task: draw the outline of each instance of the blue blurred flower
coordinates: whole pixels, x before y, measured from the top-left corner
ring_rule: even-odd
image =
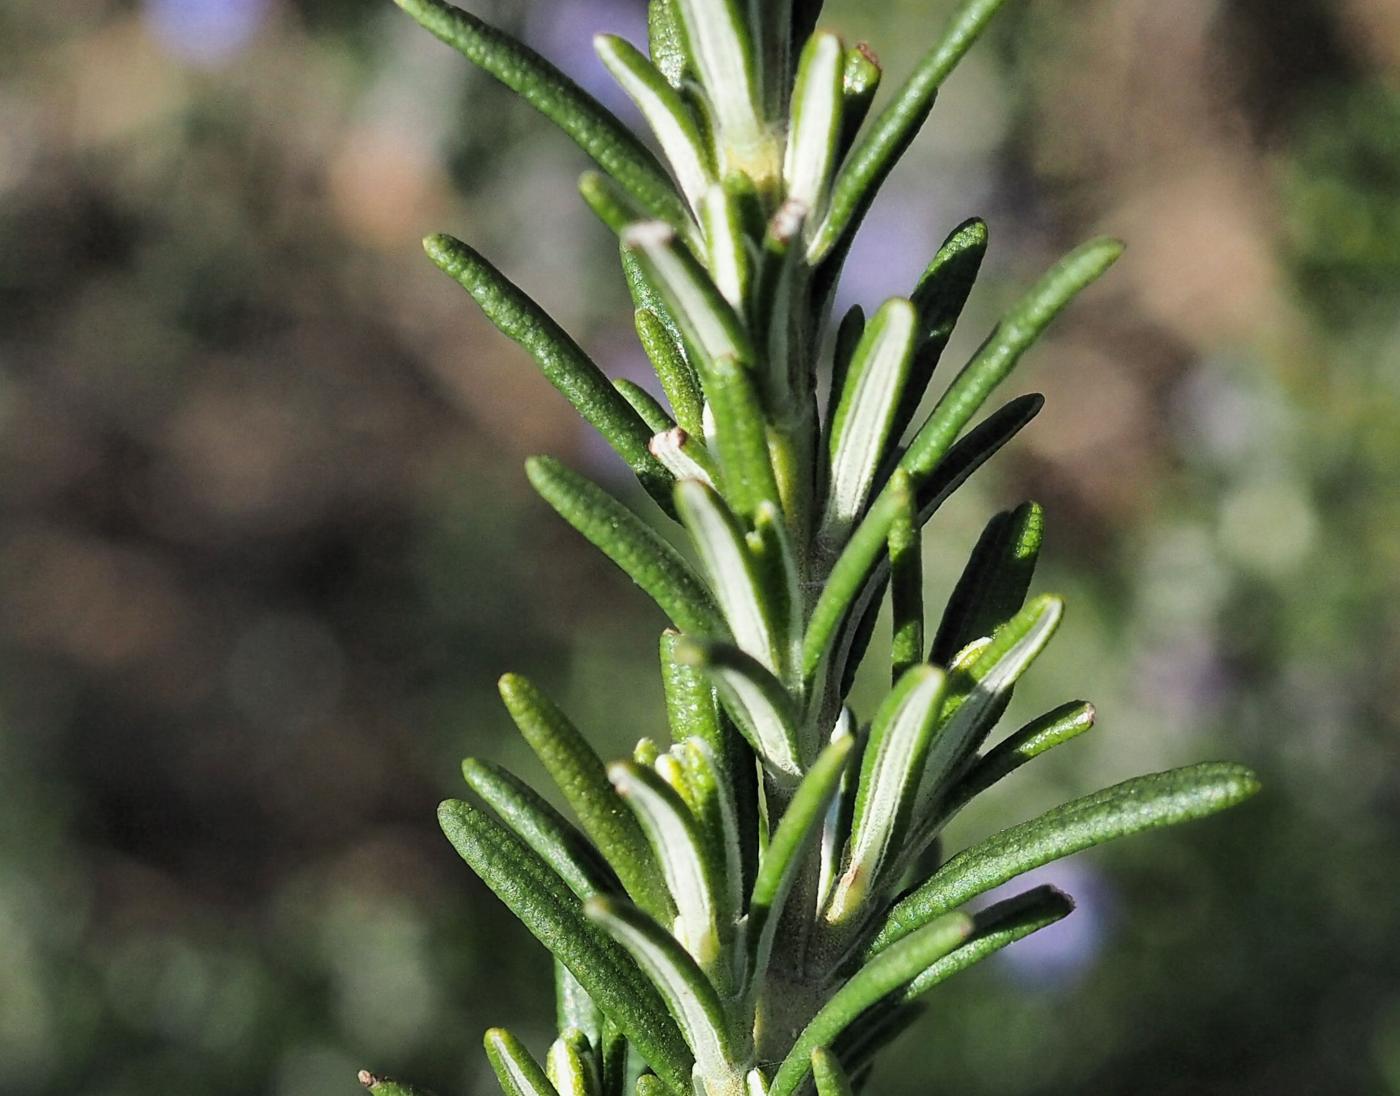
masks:
[[[143,17],[152,34],[170,54],[198,66],[213,66],[228,61],[246,46],[260,27],[269,11],[270,0],[144,0]]]

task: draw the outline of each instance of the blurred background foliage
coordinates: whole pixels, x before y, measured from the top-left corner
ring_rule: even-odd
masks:
[[[623,473],[528,364],[419,253],[417,238],[440,228],[470,239],[548,305],[615,374],[642,373],[608,237],[573,196],[582,157],[544,123],[380,1],[362,0],[18,0],[0,11],[0,1093],[349,1095],[362,1064],[461,1094],[486,1090],[479,1032],[502,1022],[542,1039],[550,1023],[548,961],[439,838],[431,811],[468,751],[536,775],[493,697],[496,675],[518,669],[542,680],[611,751],[660,728],[652,608],[526,492],[520,460],[546,449],[619,484]],[[1023,712],[1083,694],[1099,704],[1100,728],[1009,782],[952,835],[962,841],[1132,772],[1223,755],[1260,768],[1267,793],[1233,816],[1069,862],[1052,875],[1082,900],[1064,926],[947,986],[878,1084],[882,1094],[1400,1093],[1400,308],[1400,1],[1369,0],[1041,0],[1009,4],[990,42],[967,59],[867,227],[841,295],[870,304],[908,287],[948,227],[975,212],[992,222],[993,252],[959,337],[969,349],[1003,304],[1065,245],[1102,230],[1130,241],[1125,262],[1061,322],[1015,383],[1050,394],[1042,420],[937,519],[927,571],[946,587],[990,511],[1030,496],[1047,504],[1051,528],[1040,584],[1070,596],[1065,633],[1017,697]],[[517,32],[616,106],[588,42],[596,28],[641,37],[641,0],[476,0],[475,10]],[[890,80],[906,71],[942,21],[949,0],[835,0],[824,22],[879,49]]]

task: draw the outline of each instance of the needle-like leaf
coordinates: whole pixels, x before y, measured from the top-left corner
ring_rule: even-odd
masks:
[[[742,213],[738,206],[736,197],[723,185],[715,182],[703,193],[699,207],[706,243],[707,264],[717,288],[736,313],[742,315],[748,299],[751,279],[751,260],[742,222]]]
[[[610,112],[540,55],[470,14],[440,0],[395,0],[401,8],[437,37],[512,90],[557,125],[654,216],[673,222],[685,217],[684,207],[661,166],[634,134]]]
[[[728,927],[721,924],[718,914],[712,866],[717,858],[704,848],[704,837],[680,796],[654,772],[630,762],[616,762],[608,767],[607,773],[615,789],[635,814],[650,843],[679,916],[675,929],[686,949],[704,969],[712,969],[719,957],[722,933]]]
[[[653,432],[653,436],[648,446],[653,455],[664,465],[664,461],[656,451],[655,436],[673,429],[676,425],[666,410],[657,399],[639,385],[625,378],[618,378],[613,381],[613,385]]]
[[[903,470],[896,470],[889,487],[898,507],[888,535],[892,621],[892,639],[891,648],[892,682],[897,682],[905,672],[920,661],[924,642],[923,611],[923,581],[921,551],[921,533],[918,520],[917,501],[907,475]]]
[[[625,40],[613,35],[598,35],[594,40],[595,50],[605,66],[636,105],[651,128],[682,190],[693,209],[698,211],[701,199],[713,175],[713,167],[703,139],[688,106],[659,69]]]
[[[629,893],[641,906],[664,916],[675,909],[658,878],[658,867],[642,829],[609,782],[603,762],[561,710],[530,682],[517,674],[503,675],[498,686],[511,718],[561,791],[583,827]]]
[[[698,437],[703,434],[703,397],[694,371],[686,360],[679,340],[651,308],[639,308],[634,315],[638,337],[654,368],[674,414],[676,422],[691,435]]]
[[[1205,763],[1151,775],[1138,777],[1048,811],[1035,819],[1002,831],[958,855],[892,909],[869,949],[876,955],[921,926],[982,893],[1036,867],[1071,854],[1131,834],[1209,816],[1249,798],[1259,789],[1256,777],[1244,767],[1230,763]]]
[[[540,941],[569,969],[602,1009],[619,1023],[647,1062],[680,1092],[690,1079],[691,1056],[658,995],[628,956],[584,917],[581,902],[536,854],[502,825],[463,801],[446,801],[439,809],[439,821],[446,836],[466,862]]]
[[[717,471],[707,449],[702,442],[679,427],[671,427],[653,437],[650,444],[653,455],[679,479],[695,479],[714,489]]]
[[[1031,721],[1009,736],[964,770],[948,794],[944,805],[940,806],[940,813],[952,813],[1013,771],[1047,750],[1074,738],[1092,728],[1096,714],[1093,705],[1084,701],[1073,701],[1054,709]]]
[[[910,301],[897,297],[886,302],[873,316],[855,350],[829,432],[829,471],[827,501],[819,541],[836,545],[842,544],[866,504],[878,465],[884,460],[891,430],[914,351],[917,314]]]
[[[997,514],[987,525],[950,597],[930,654],[930,661],[945,666],[955,652],[976,638],[990,635],[1021,608],[1033,574],[1043,537],[1044,515],[1038,504],[1027,502],[1014,511]]]
[[[671,478],[646,448],[652,432],[578,345],[533,301],[474,250],[450,236],[439,234],[426,238],[424,247],[435,263],[470,293],[490,321],[531,355],[549,380],[593,427],[597,429],[652,492],[666,492]]]
[[[995,387],[1007,376],[1020,357],[1076,295],[1099,277],[1122,254],[1123,244],[1103,237],[1081,246],[1060,261],[1009,311],[948,388],[900,461],[917,483],[930,474]]]
[[[596,1096],[600,1083],[589,1040],[581,1030],[565,1028],[551,1046],[546,1061],[546,1074],[559,1096]]]
[[[835,925],[857,917],[868,897],[882,881],[883,869],[899,853],[901,840],[908,827],[925,759],[940,711],[946,677],[940,669],[924,664],[906,672],[878,709],[863,756],[856,796],[847,865],[835,888],[826,916]]]
[[[673,87],[681,88],[689,64],[675,0],[650,0],[648,7],[648,45],[652,60]]]
[[[801,758],[796,716],[790,696],[776,677],[752,656],[726,643],[686,637],[676,647],[676,657],[704,671],[714,683],[727,712],[771,773],[785,784],[795,781],[801,774]]]
[[[705,1076],[715,1078],[733,1072],[724,1008],[712,984],[690,954],[667,932],[630,903],[596,897],[585,905],[586,914],[629,952],[657,989],[684,1036]]]
[[[816,1088],[817,1096],[855,1096],[850,1080],[835,1055],[825,1047],[818,1047],[813,1050],[811,1057],[812,1073]]]
[[[526,462],[526,473],[533,487],[564,519],[622,569],[635,583],[647,592],[680,630],[704,634],[726,634],[724,622],[707,588],[674,547],[618,501],[585,478],[550,457],[535,457]]]
[[[434,1096],[428,1090],[391,1079],[377,1076],[366,1070],[360,1070],[358,1079],[361,1084],[370,1092],[371,1096]]]
[[[752,518],[763,504],[779,502],[779,492],[770,453],[767,426],[760,397],[747,368],[734,357],[714,359],[707,371],[706,389],[714,419],[714,445],[722,471],[726,497],[739,514]]]
[[[689,52],[712,107],[723,138],[727,170],[752,168],[762,130],[759,118],[755,59],[746,20],[736,0],[676,0]]]
[[[565,966],[556,959],[554,963],[555,983],[556,1023],[560,1031],[575,1030],[586,1037],[594,1048],[601,1045],[605,1019],[596,1004]],[[593,1056],[595,1066],[600,1065],[596,1052]]]
[[[936,46],[931,50],[851,152],[836,182],[831,209],[811,247],[813,261],[818,261],[834,251],[839,256],[873,200],[877,190],[915,136],[931,110],[938,89],[1005,0],[966,0],[952,17]]]
[[[792,1096],[810,1072],[812,1051],[819,1046],[830,1046],[850,1024],[887,995],[901,988],[922,971],[965,941],[973,930],[972,918],[962,914],[951,913],[932,923],[875,958],[851,978],[822,1008],[797,1038],[774,1078],[770,1088],[770,1096]]]
[[[484,1043],[488,1059],[506,1096],[561,1096],[543,1069],[518,1039],[510,1032],[501,1028],[492,1028],[485,1033]]]
[[[802,51],[792,96],[791,111],[783,172],[787,198],[801,203],[818,217],[824,208],[833,165],[837,158],[842,127],[844,53],[840,39],[832,33],[818,32],[808,40]]]
[[[739,522],[717,493],[699,481],[683,480],[677,483],[675,495],[677,509],[694,543],[717,600],[738,646],[772,673],[779,671],[778,653],[775,648],[773,625],[758,572]]]
[[[613,874],[584,836],[527,785],[505,769],[492,763],[469,758],[462,762],[463,775],[469,787],[534,851],[559,875],[579,898],[586,899],[596,894],[616,892],[619,886]]]

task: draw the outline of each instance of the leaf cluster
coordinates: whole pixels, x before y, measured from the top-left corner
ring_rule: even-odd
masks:
[[[871,49],[814,28],[820,5],[799,0],[651,0],[649,52],[609,35],[594,40],[599,58],[645,117],[662,158],[542,57],[444,0],[396,0],[418,22],[553,120],[597,165],[579,183],[584,201],[617,235],[640,342],[654,365],[665,404],[630,382],[614,382],[541,308],[465,242],[432,235],[425,249],[607,441],[673,524],[667,532],[553,457],[532,458],[526,472],[539,495],[653,599],[669,622],[659,646],[671,743],[640,740],[631,758],[607,764],[550,698],[516,674],[501,679],[501,699],[573,814],[567,819],[510,771],[470,758],[462,768],[473,798],[443,803],[440,824],[457,851],[555,957],[559,1036],[541,1062],[507,1031],[489,1031],[485,1049],[506,1096],[609,1096],[695,1092],[704,1096],[839,1096],[862,1088],[877,1051],[906,1026],[933,985],[1071,912],[1070,898],[1045,886],[978,909],[975,898],[1047,862],[1124,835],[1209,815],[1252,795],[1256,781],[1242,766],[1217,762],[1133,779],[1022,822],[942,860],[940,834],[957,811],[1015,769],[1092,727],[1093,707],[1072,700],[988,745],[1018,683],[1054,635],[1064,609],[1058,596],[1030,593],[1045,517],[1034,502],[992,517],[930,632],[920,562],[923,528],[944,500],[1040,411],[1041,396],[1015,398],[979,418],[996,389],[1054,318],[1119,256],[1118,242],[1093,239],[1054,265],[997,324],[919,416],[988,244],[983,221],[956,226],[907,295],[846,314],[827,338],[833,291],[852,238],[883,181],[928,116],[939,88],[1002,2],[966,0],[921,62],[878,113],[871,113],[882,73]],[[856,713],[846,699],[886,596],[893,610],[891,689],[873,713]],[[821,391],[828,342],[831,384]]]

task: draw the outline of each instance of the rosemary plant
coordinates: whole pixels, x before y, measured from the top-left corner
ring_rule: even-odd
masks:
[[[648,593],[670,621],[659,648],[671,745],[642,738],[632,757],[606,766],[561,710],[527,679],[509,674],[499,684],[506,708],[576,816],[571,823],[517,777],[487,760],[463,763],[473,800],[443,803],[440,824],[460,854],[555,957],[559,1032],[542,1065],[506,1030],[488,1032],[485,1049],[506,1096],[793,1096],[801,1090],[836,1096],[861,1089],[878,1051],[913,1019],[926,992],[954,974],[1071,912],[1071,899],[1049,886],[968,911],[977,897],[1035,867],[1114,838],[1208,815],[1252,795],[1257,782],[1238,764],[1211,763],[1140,777],[1066,804],[943,859],[939,836],[951,816],[1010,772],[1093,725],[1092,706],[1070,701],[984,748],[1018,681],[1054,634],[1063,610],[1056,595],[1027,596],[1042,537],[1043,511],[1032,502],[991,519],[928,637],[919,551],[923,526],[953,490],[1038,414],[1040,395],[1015,398],[972,424],[993,391],[1056,315],[1120,255],[1117,241],[1094,239],[1063,258],[1005,315],[920,421],[918,410],[984,257],[987,226],[975,218],[954,229],[911,291],[866,313],[853,307],[825,339],[837,273],[876,191],[930,112],[937,90],[1002,2],[968,0],[890,103],[867,120],[882,73],[872,51],[815,28],[820,0],[650,0],[650,57],[618,37],[598,36],[596,52],[647,120],[667,166],[609,112],[531,50],[442,0],[396,0],[417,21],[549,117],[598,164],[580,180],[583,199],[618,235],[638,333],[670,405],[604,373],[548,315],[471,247],[445,234],[428,237],[425,249],[616,450],[692,550],[689,554],[600,487],[548,456],[527,463],[529,481],[553,508]],[[873,713],[856,713],[845,702],[887,592],[894,618],[890,691]],[[824,344],[834,344],[829,396],[819,391]],[[412,1089],[365,1074],[362,1081],[385,1095]]]

